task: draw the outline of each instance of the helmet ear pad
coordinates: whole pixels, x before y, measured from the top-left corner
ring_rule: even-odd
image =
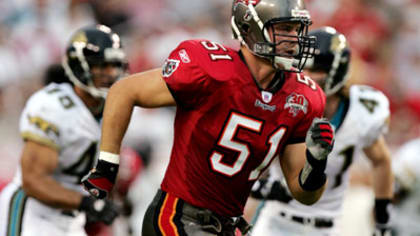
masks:
[[[242,23],[240,27],[242,31],[246,37],[249,35],[250,29],[250,25],[247,23]]]

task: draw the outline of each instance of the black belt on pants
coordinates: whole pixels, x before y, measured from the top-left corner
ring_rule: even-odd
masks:
[[[281,211],[280,214],[281,216],[289,219],[295,222],[306,225],[312,225],[317,228],[329,228],[333,227],[334,223],[332,219],[319,218],[303,217],[294,215],[290,215],[286,213]]]
[[[235,232],[235,229],[238,228],[244,236],[251,228],[251,227],[242,216],[236,217],[229,217],[221,216],[207,209],[196,207],[191,205],[184,201],[183,210],[182,210],[185,215],[193,218],[197,220],[201,224],[203,229],[209,232],[218,234],[222,232]]]

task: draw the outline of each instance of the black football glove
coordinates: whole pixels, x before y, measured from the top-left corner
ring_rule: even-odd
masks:
[[[376,224],[375,230],[373,234],[373,236],[390,236],[394,235],[392,233],[392,229],[388,226],[386,225]]]
[[[391,200],[389,199],[375,199],[375,201],[374,214],[376,223],[375,228],[373,235],[374,236],[391,236],[392,234],[392,229],[389,224],[391,216],[391,211],[392,207]]]
[[[100,199],[106,198],[109,194],[114,186],[118,170],[119,165],[103,160],[98,160],[96,167],[89,172],[81,181],[85,189],[93,196]]]
[[[82,201],[79,207],[79,210],[85,212],[87,220],[92,223],[93,222],[102,222],[108,225],[110,225],[119,214],[119,210],[117,206],[108,199],[96,199],[91,196],[86,196],[82,198]]]
[[[288,192],[288,191],[282,184],[279,180],[262,179],[258,179],[253,186],[251,192],[251,197],[252,197],[256,199],[277,200],[283,202],[288,203],[292,198]]]

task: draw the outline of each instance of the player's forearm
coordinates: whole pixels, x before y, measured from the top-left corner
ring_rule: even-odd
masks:
[[[389,224],[392,213],[391,207],[389,207],[391,204],[393,196],[393,174],[391,168],[391,160],[389,153],[386,148],[385,148],[381,155],[377,156],[381,158],[373,159],[373,176],[375,197],[374,212],[375,219],[377,231],[386,232],[382,230],[389,231]]]
[[[374,189],[376,198],[392,198],[393,194],[393,179],[394,179],[392,171],[391,162],[391,155],[387,145],[383,136],[380,136],[377,141],[370,146],[364,149],[365,154],[370,160],[372,164],[373,168],[373,173]]]
[[[299,182],[299,176],[296,176],[289,185],[290,191],[295,199],[301,203],[307,205],[311,205],[318,201],[322,195],[325,189],[326,184],[327,182],[322,186],[314,191],[310,191],[304,190],[301,186]]]
[[[130,94],[130,90],[126,80],[121,80],[112,86],[107,96],[106,102],[104,110],[102,129],[101,142],[100,150],[118,154],[120,150],[121,143],[129,123],[134,105],[134,98]]]
[[[385,198],[391,199],[393,195],[393,183],[394,177],[392,171],[390,158],[385,158],[380,161],[374,163],[373,170],[373,175],[374,187],[375,197],[384,199]]]
[[[28,176],[24,178],[23,185],[23,189],[27,195],[36,199],[45,204],[55,208],[66,209],[78,209],[82,198],[82,195],[79,193],[63,187],[57,182],[49,176]]]

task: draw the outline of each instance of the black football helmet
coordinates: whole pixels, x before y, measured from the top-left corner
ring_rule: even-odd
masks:
[[[307,61],[305,68],[312,71],[322,71],[327,73],[327,77],[324,81],[322,88],[327,96],[335,93],[343,87],[348,77],[349,65],[350,65],[351,51],[345,36],[331,27],[323,27],[309,32],[309,35],[317,38],[314,57]]]
[[[81,88],[96,98],[105,98],[109,88],[105,87],[98,88],[94,86],[91,70],[92,66],[102,66],[107,64],[111,64],[117,67],[121,70],[115,81],[125,73],[127,66],[126,58],[122,48],[120,37],[108,27],[104,25],[97,25],[92,27],[86,27],[79,30],[73,35],[68,45],[62,61],[62,65],[68,77],[74,85]]]
[[[303,0],[233,0],[231,24],[234,38],[239,40],[241,44],[246,45],[253,54],[265,58],[269,59],[276,69],[278,64],[283,65],[285,71],[300,72],[303,68],[306,61],[313,53],[313,46],[316,38],[308,37],[308,27],[312,24],[309,13],[305,8]],[[296,22],[300,23],[300,28],[297,36],[291,35],[280,35],[288,39],[277,42],[270,39],[269,33],[268,29],[275,23]],[[276,52],[276,46],[288,42],[294,42],[298,44],[298,50],[294,54],[292,59],[290,55],[286,55]]]

